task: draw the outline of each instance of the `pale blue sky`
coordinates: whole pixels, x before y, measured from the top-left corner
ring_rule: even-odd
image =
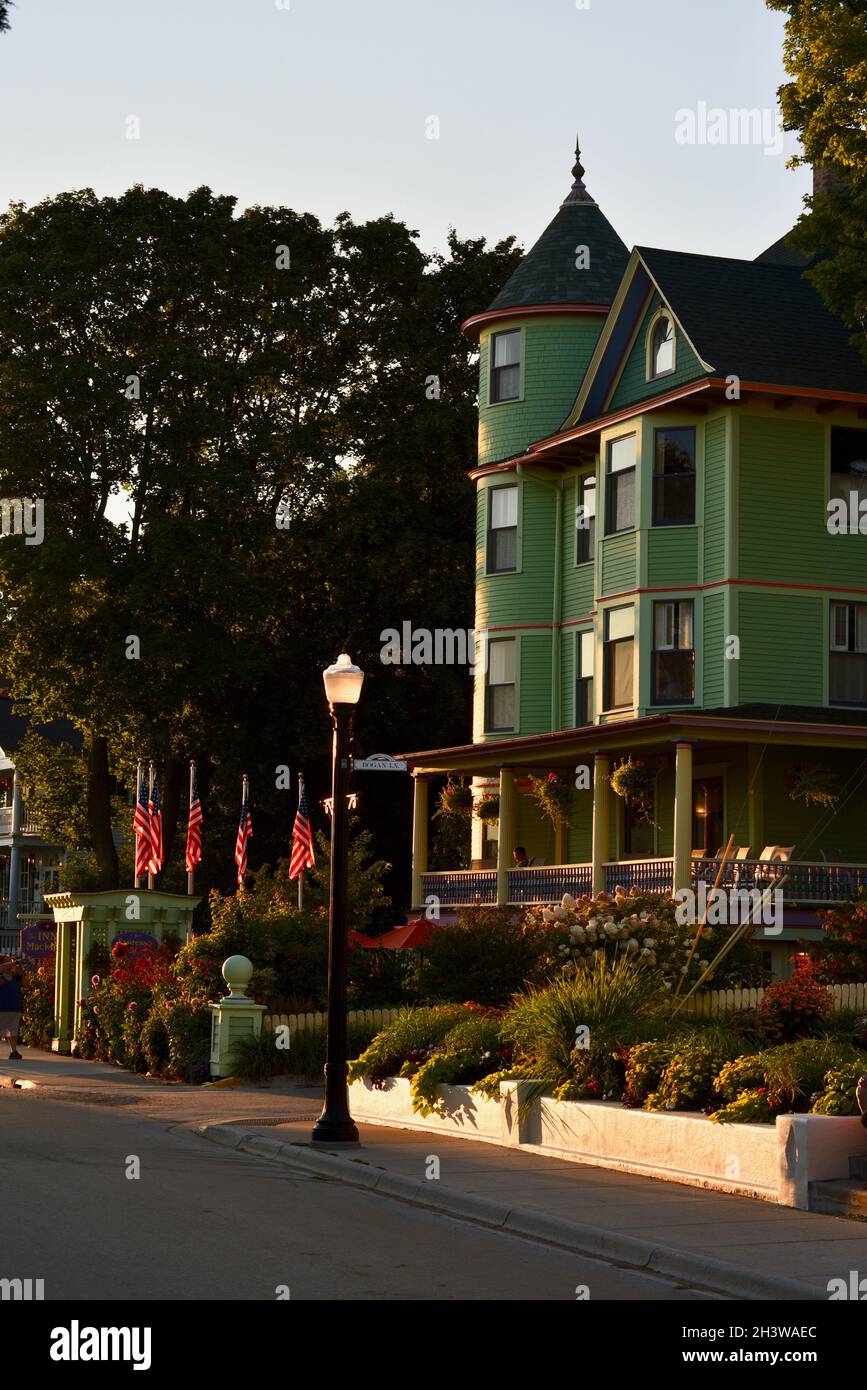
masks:
[[[760,145],[680,145],[675,139],[675,112],[696,106],[774,109],[782,71],[783,16],[767,11],[762,0],[588,0],[473,0],[20,0],[12,14],[13,32],[0,37],[4,130],[0,160],[0,207],[83,186],[114,194],[139,181],[182,194],[201,184],[238,195],[241,205],[281,202],[329,221],[344,208],[360,219],[390,212],[419,230],[425,249],[443,248],[450,223],[463,235],[495,239],[513,232],[529,246],[550,219],[568,188],[574,131],[580,130],[587,186],[627,243],[751,258],[789,228],[799,213],[810,174],[784,168],[794,140],[786,135],[782,154],[766,155]],[[140,119],[140,139],[125,137],[130,115]],[[440,120],[440,139],[425,138],[430,116]]]

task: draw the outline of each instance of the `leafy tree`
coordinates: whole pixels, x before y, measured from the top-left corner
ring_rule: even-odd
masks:
[[[249,771],[254,791],[254,856],[273,859],[289,842],[294,804],[274,783],[278,765],[305,766],[314,800],[326,791],[327,723],[319,672],[348,641],[371,675],[359,715],[359,740],[416,745],[423,726],[433,742],[463,736],[470,696],[467,672],[381,667],[379,632],[408,616],[419,626],[470,626],[473,584],[466,561],[473,532],[473,495],[464,475],[474,452],[475,353],[456,330],[459,319],[488,300],[518,259],[511,240],[491,249],[451,237],[448,259],[421,254],[414,233],[388,217],[358,226],[344,213],[332,230],[286,208],[252,208],[237,216],[234,200],[200,188],[183,200],[137,186],[118,198],[99,198],[90,190],[62,194],[30,209],[15,204],[0,220],[0,451],[5,495],[45,499],[46,540],[33,548],[13,539],[0,552],[4,669],[15,694],[37,721],[66,715],[83,734],[88,834],[105,885],[117,882],[118,866],[111,830],[113,792],[130,788],[136,757],[155,757],[163,773],[164,837],[173,856],[164,881],[178,875],[187,756],[196,756],[207,823],[201,885],[230,883],[240,772]],[[365,819],[386,834],[378,849],[394,862],[397,835],[393,784],[365,795]],[[441,379],[439,400],[425,391],[431,374]],[[126,525],[116,519],[121,500],[129,509]]]
[[[0,0],[0,33],[10,30],[9,14],[8,13],[10,6],[14,4],[14,0]]]
[[[791,80],[778,90],[785,129],[798,132],[803,150],[789,162],[793,165],[808,163],[837,175],[827,188],[804,200],[807,208],[788,239],[808,256],[818,258],[806,272],[830,309],[856,331],[852,337],[867,362],[867,0],[765,0],[769,7],[787,14],[784,58]]]

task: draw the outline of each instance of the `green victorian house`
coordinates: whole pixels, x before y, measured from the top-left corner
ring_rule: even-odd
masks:
[[[797,939],[818,931],[818,909],[867,883],[867,371],[846,331],[802,275],[804,261],[782,240],[752,261],[636,247],[631,254],[587,191],[577,150],[573,185],[557,214],[490,306],[462,325],[480,348],[476,571],[476,632],[484,658],[476,663],[472,742],[406,755],[414,775],[413,909],[436,900],[444,912],[461,904],[538,902],[614,886],[676,889],[714,881],[718,851],[735,837],[723,885],[783,885],[785,922],[766,937],[777,968]],[[471,870],[431,873],[426,864],[431,795],[446,775],[499,795],[499,823],[472,820]],[[530,781],[553,775],[572,789],[567,825],[543,816]],[[611,774],[632,759],[645,787],[627,801],[612,791]],[[514,847],[524,846],[530,867],[515,867]]]

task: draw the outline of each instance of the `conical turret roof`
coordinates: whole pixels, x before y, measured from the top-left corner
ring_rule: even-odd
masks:
[[[627,248],[585,187],[579,147],[576,141],[575,162],[572,171],[574,181],[571,189],[554,218],[515,270],[509,280],[489,306],[487,312],[538,306],[588,305],[607,306],[611,304],[629,259]],[[582,270],[575,267],[579,247],[588,247],[587,264]]]

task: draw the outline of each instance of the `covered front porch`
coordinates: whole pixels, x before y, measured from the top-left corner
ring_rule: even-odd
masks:
[[[787,928],[816,927],[818,908],[851,899],[859,887],[867,887],[867,726],[838,723],[797,723],[689,713],[652,716],[533,737],[512,738],[406,755],[414,776],[412,910],[485,904],[516,905],[557,901],[565,891],[576,895],[633,888],[665,892],[713,883],[719,866],[718,851],[734,835],[733,855],[723,874],[723,888],[782,888]],[[474,794],[493,793],[499,796],[499,820],[495,830],[473,822],[470,867],[430,868],[430,829],[435,796],[445,777],[472,779]],[[611,771],[627,756],[643,759],[653,772],[653,824],[641,823],[611,787]],[[531,780],[553,773],[569,781],[572,791],[568,822],[552,825],[527,793]],[[826,767],[840,792],[834,807],[806,802],[790,795],[798,768]],[[529,867],[516,867],[513,852],[520,844],[526,851]]]

